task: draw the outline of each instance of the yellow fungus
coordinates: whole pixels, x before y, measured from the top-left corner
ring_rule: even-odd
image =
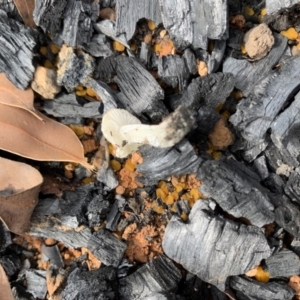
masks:
[[[172,195],[171,194],[167,195],[164,199],[162,199],[164,203],[166,203],[168,205],[172,205],[174,203],[174,199]]]
[[[50,50],[53,54],[57,55],[60,50],[60,47],[57,45],[53,43],[51,43],[50,46]]]
[[[177,192],[172,192],[171,195],[175,201],[179,199],[179,196]]]
[[[87,177],[83,179],[82,182],[84,184],[88,184],[94,182],[94,179],[91,177]]]
[[[255,276],[255,278],[257,281],[264,282],[268,282],[269,280],[270,275],[269,272],[264,271],[262,267],[260,266],[257,267],[257,272]]]
[[[153,207],[153,209],[156,213],[161,214],[164,212],[164,208],[160,205],[157,205]]]
[[[221,157],[222,153],[223,152],[218,151],[214,151],[212,154],[212,158],[215,160],[217,160]]]
[[[177,211],[177,209],[175,203],[171,206],[170,210],[174,213],[178,212]]]
[[[86,92],[88,96],[93,97],[95,98],[97,95],[95,91],[91,88],[87,88]]]
[[[69,125],[69,126],[74,132],[77,136],[81,136],[85,133],[84,128],[83,126],[75,125]]]
[[[122,167],[120,162],[116,160],[112,159],[114,160],[110,160],[110,164],[111,168],[115,171],[119,171],[121,168]]]
[[[41,47],[40,49],[40,53],[45,56],[47,53],[47,47]]]
[[[196,201],[197,200],[201,198],[201,194],[198,189],[191,189],[189,193],[191,198]]]
[[[154,30],[156,27],[155,23],[151,20],[148,20],[148,26],[150,30]]]
[[[242,53],[242,54],[246,54],[247,52],[244,44],[241,44],[240,49]]]
[[[124,168],[127,170],[132,172],[135,171],[136,167],[136,164],[133,163],[130,158],[128,158],[125,163]]]
[[[167,183],[163,181],[161,181],[158,183],[158,187],[161,188],[167,195],[169,192],[169,191]]]
[[[76,86],[75,90],[78,91],[83,91],[85,88],[83,86],[79,85],[77,86]]]
[[[175,187],[175,191],[178,193],[182,191],[183,189],[182,185],[180,184],[175,185],[177,186],[173,186]]]
[[[290,40],[296,40],[298,37],[298,32],[294,29],[296,28],[291,27],[289,28],[285,31],[281,31],[280,34],[284,36]]]
[[[238,101],[242,99],[243,97],[243,95],[241,91],[237,90],[233,90],[230,95],[233,99]]]
[[[183,221],[186,221],[188,219],[188,215],[186,213],[182,213],[180,216]]]
[[[263,16],[267,14],[267,9],[265,8],[261,10],[260,15]]]
[[[47,60],[44,62],[44,67],[50,69],[54,69],[54,66],[51,61]]]
[[[117,41],[113,41],[113,48],[115,51],[122,52],[125,50],[125,46],[119,42]]]
[[[251,6],[246,6],[245,13],[250,16],[253,16],[254,15],[254,11],[253,8],[249,7]]]
[[[86,95],[86,90],[81,90],[83,91],[76,91],[76,95],[82,97]]]
[[[109,153],[112,155],[114,155],[115,151],[115,147],[110,143],[109,142],[108,147]]]
[[[157,198],[161,198],[162,199],[166,198],[167,194],[168,193],[165,193],[162,189],[158,188],[157,190],[156,188],[156,194]]]

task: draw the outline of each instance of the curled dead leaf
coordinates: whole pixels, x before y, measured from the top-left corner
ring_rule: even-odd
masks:
[[[35,6],[35,0],[14,0],[14,2],[18,10],[18,11],[22,18],[26,26],[34,28],[36,28],[36,25],[33,19],[33,13]]]
[[[34,95],[33,91],[29,88],[25,90],[22,90],[18,88],[6,77],[5,73],[0,73],[0,103],[7,105],[21,108],[26,110],[33,114],[36,117],[41,120],[42,120],[41,116],[37,115],[33,105]]]
[[[14,300],[14,299],[9,282],[6,274],[1,264],[0,265],[0,299],[10,300]]]
[[[26,110],[6,105],[0,104],[0,122],[1,126],[0,137],[0,148],[6,151],[39,161],[60,161],[77,162],[89,169],[93,169],[94,168],[85,161],[83,147],[76,135],[70,128],[51,119],[43,115],[39,112],[35,112],[39,117],[43,119],[43,123],[31,113]]]
[[[26,164],[9,160],[8,159],[0,158],[0,216],[10,231],[20,234],[29,229],[29,223],[32,212],[38,201],[38,197],[39,189],[43,181],[41,174],[34,168]]]

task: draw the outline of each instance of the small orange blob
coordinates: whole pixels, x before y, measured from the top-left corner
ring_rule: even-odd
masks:
[[[113,41],[113,48],[115,51],[122,52],[125,50],[125,46],[119,42],[117,41]]]
[[[132,172],[135,171],[136,167],[136,164],[133,163],[131,159],[132,158],[128,158],[125,163],[124,169],[125,168],[127,170]]]
[[[257,272],[255,276],[255,278],[257,281],[264,282],[268,282],[270,277],[270,276],[269,272],[264,271],[262,267],[260,266],[257,267]]]
[[[47,52],[47,47],[41,47],[40,49],[40,53],[45,56],[46,56]]]
[[[156,213],[161,214],[165,211],[164,210],[163,206],[159,205],[155,205],[153,208],[153,209]]]
[[[162,189],[158,188],[157,190],[156,188],[156,196],[157,198],[161,198],[162,200],[166,198],[167,194],[168,193],[165,193]]]
[[[174,199],[172,195],[170,193],[165,199],[161,199],[163,200],[165,204],[170,205],[172,205],[174,203]]]
[[[96,93],[92,88],[87,88],[86,93],[88,96],[96,98],[97,94]]]
[[[148,20],[148,26],[150,30],[154,30],[156,27],[155,23],[151,20]]]
[[[294,29],[296,28],[291,27],[289,28],[285,31],[281,31],[280,34],[284,36],[290,40],[296,40],[298,37],[298,32]]]
[[[114,159],[110,161],[110,164],[111,168],[115,171],[119,171],[121,168],[121,163],[118,161]]]

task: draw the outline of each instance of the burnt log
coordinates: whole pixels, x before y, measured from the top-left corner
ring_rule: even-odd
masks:
[[[180,272],[171,260],[163,255],[151,260],[136,271],[130,275],[120,279],[119,282],[119,294],[121,300],[133,300],[144,299],[152,294],[166,292],[172,292],[176,291],[179,282],[181,278]]]
[[[256,281],[250,278],[244,277],[235,276],[230,279],[230,287],[236,291],[236,295],[239,300],[254,300],[261,299],[284,300],[291,300],[293,297],[295,292],[285,283],[275,282],[264,283]]]
[[[1,221],[0,222],[0,253],[6,249],[10,244],[12,244],[11,234],[9,230],[7,228],[5,224]]]
[[[216,0],[208,2],[187,0],[174,2],[169,0],[160,0],[161,11],[163,24],[174,40],[177,48],[182,49],[186,48],[188,45],[192,44],[194,48],[198,48],[207,49],[208,39],[219,40],[228,38],[228,23],[227,14],[223,14],[227,9],[227,1]]]
[[[266,271],[270,273],[270,278],[283,277],[284,277],[288,278],[292,276],[297,275],[300,273],[300,261],[298,255],[291,251],[283,248],[279,251],[268,258],[266,259],[264,263]]]
[[[48,246],[43,243],[41,247],[42,259],[44,261],[49,261],[51,265],[54,265],[58,267],[64,267],[64,265],[59,249],[57,245]]]
[[[203,280],[218,287],[222,292],[225,288],[226,277],[244,273],[258,264],[261,260],[270,256],[271,252],[266,239],[262,230],[254,226],[247,226],[231,221],[225,219],[217,215],[210,209],[208,201],[202,201],[200,200],[195,203],[189,216],[189,220],[185,224],[178,216],[173,216],[166,228],[162,244],[165,254],[180,264],[187,270],[196,275]],[[220,270],[222,270],[222,276],[220,276]]]
[[[285,193],[290,197],[292,201],[294,201],[298,203],[300,203],[300,169],[298,166],[291,174],[284,188]]]
[[[44,299],[47,293],[46,276],[46,271],[40,270],[35,270],[31,269],[27,271],[26,270],[25,274],[27,285],[27,292],[31,293],[34,297],[40,299]]]
[[[111,265],[117,267],[120,263],[123,257],[124,253],[126,249],[126,244],[122,242],[110,232],[104,229],[101,229],[95,232],[94,232],[88,243],[88,248],[100,261],[106,265]]]
[[[83,46],[86,52],[87,52],[93,56],[96,57],[107,57],[112,55],[113,53],[111,48],[111,44],[110,42],[104,34],[99,34],[101,33],[97,34],[94,34],[88,44],[84,44]]]
[[[21,23],[7,17],[7,14],[2,10],[0,10],[0,35],[2,40],[1,45],[0,68],[0,72],[4,72],[9,80],[20,89],[26,89],[31,81],[33,80],[35,69],[32,62],[33,56],[33,51],[36,45],[35,38],[36,34],[33,29],[28,28]]]
[[[193,79],[180,99],[175,98],[170,104],[172,109],[176,108],[181,104],[186,107],[190,108],[193,111],[197,111],[201,107],[207,106],[214,109],[220,104],[223,104],[228,96],[229,96],[234,87],[235,82],[232,74],[218,73],[213,73],[215,74],[210,74],[204,77],[200,77]]]
[[[256,144],[264,140],[266,132],[271,126],[274,119],[290,98],[292,93],[298,88],[300,80],[300,76],[298,71],[300,66],[300,57],[286,57],[280,61],[281,66],[280,71],[274,71],[273,74],[262,80],[263,83],[266,79],[268,83],[262,96],[260,97],[250,96],[242,100],[237,106],[237,112],[229,118],[230,121],[245,140],[251,143]]]
[[[50,33],[53,37],[54,41],[59,44],[65,43],[66,44],[73,47],[80,45],[89,43],[91,37],[93,32],[93,24],[98,18],[100,6],[98,1],[90,0],[65,0],[61,1],[53,0],[47,1],[37,0],[35,3],[35,8],[33,13],[33,17],[36,24],[42,28],[46,33]]]
[[[137,172],[139,175],[138,180],[146,185],[146,186],[156,184],[158,180],[162,180],[165,179],[171,175],[181,175],[186,174],[195,173],[198,168],[199,164],[201,160],[197,155],[191,144],[187,140],[183,140],[171,148],[158,148],[147,146],[142,146],[139,150],[143,158],[143,163],[137,166]]]
[[[274,220],[274,208],[270,198],[269,191],[260,184],[260,179],[257,174],[245,166],[243,163],[230,159],[223,161],[206,161],[200,165],[196,175],[202,182],[200,189],[203,194],[214,199],[221,207],[222,209],[236,217],[236,218],[243,217],[247,218],[252,224],[260,227],[266,224],[272,223]]]
[[[161,12],[159,4],[159,0],[143,0],[139,1],[131,0],[116,0],[116,35],[125,34],[128,42],[131,39],[134,33],[136,28],[136,24],[140,19],[145,18],[153,21],[157,25],[162,22],[161,16]]]
[[[103,299],[112,300],[118,298],[117,291],[117,278],[115,269],[111,267],[102,266],[99,269],[90,271],[78,268],[75,268],[68,276],[64,290],[62,291],[60,299],[63,300],[82,300]]]
[[[273,14],[287,8],[289,8],[295,4],[299,2],[300,1],[294,0],[275,0],[277,1],[270,0],[266,0],[266,5],[267,13],[269,14]]]
[[[118,98],[122,105],[131,113],[140,117],[149,118],[152,122],[157,122],[161,121],[162,117],[166,116],[168,112],[162,101],[164,97],[164,92],[153,77],[136,59],[119,55],[116,59],[116,74],[115,80],[121,92],[118,94]]]
[[[287,45],[287,39],[283,36],[279,34],[274,34],[275,42],[271,50],[266,57],[254,63],[252,63],[244,59],[241,60],[230,57],[226,58],[224,62],[222,67],[224,73],[230,73],[234,75],[235,79],[235,87],[243,92],[244,97],[250,94],[254,94],[258,96],[262,95],[262,96],[266,95],[265,90],[269,80],[273,80],[268,77],[273,67],[277,64],[279,60],[284,53],[286,49]]]

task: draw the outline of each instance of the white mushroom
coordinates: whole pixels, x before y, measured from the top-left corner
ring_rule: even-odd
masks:
[[[117,147],[116,156],[122,158],[127,156],[137,149],[140,145],[147,144],[156,147],[164,148],[171,147],[177,143],[188,133],[195,121],[188,109],[184,108],[180,106],[171,114],[158,125],[147,125],[141,124],[140,120],[133,116],[127,111],[123,109],[110,109],[104,116],[102,122],[102,131],[105,138],[111,143]]]

